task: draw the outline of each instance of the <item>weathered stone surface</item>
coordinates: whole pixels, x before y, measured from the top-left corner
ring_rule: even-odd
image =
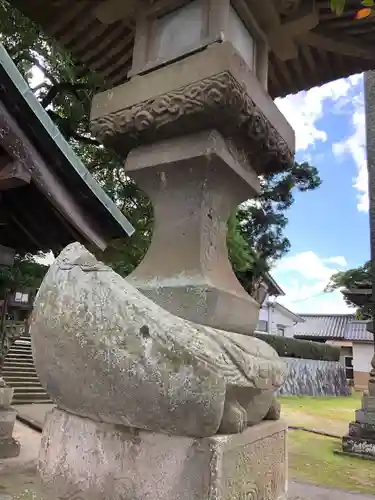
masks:
[[[43,432],[38,468],[44,487],[57,498],[79,498],[83,500],[199,500],[203,499],[218,500],[248,499],[253,500],[274,500],[286,497],[287,464],[286,449],[286,425],[282,422],[264,422],[237,435],[197,439],[164,435],[98,423],[56,409],[48,415]]]
[[[267,414],[272,404],[274,391],[283,383],[286,367],[272,348],[255,338],[223,332],[190,323],[170,314],[156,305],[109,268],[100,263],[81,245],[73,244],[66,248],[50,268],[39,290],[34,309],[31,328],[35,363],[41,382],[59,406],[73,413],[99,421],[118,424],[160,432],[199,437],[214,435],[225,420],[237,422],[230,432],[241,432],[249,419],[251,424],[261,421]],[[232,389],[239,390],[238,400]]]
[[[353,422],[349,424],[349,436],[354,437],[372,438],[375,439],[375,423],[373,424],[365,423]]]
[[[20,452],[20,443],[14,439],[12,438],[7,438],[1,439],[0,437],[0,459],[13,458],[18,456]]]
[[[360,423],[364,423],[368,424],[375,425],[375,412],[369,412],[363,409],[358,409],[360,410],[356,410],[356,422]]]
[[[0,388],[2,388],[6,386],[6,383],[2,377],[0,377]]]
[[[9,409],[11,410],[0,410],[0,439],[5,438],[11,438],[12,436],[14,425],[16,418],[17,412],[14,410]]]
[[[253,334],[259,319],[259,304],[244,289],[235,275],[228,257],[227,240],[227,220],[240,203],[260,193],[259,180],[252,167],[233,145],[229,145],[215,129],[202,132],[134,149],[126,158],[125,169],[152,201],[154,217],[154,225],[151,245],[142,261],[127,280],[154,302],[171,313],[192,322],[236,333]]]
[[[11,404],[13,398],[14,388],[6,387],[1,387],[0,390],[0,409],[3,408],[9,408]]]
[[[354,453],[362,455],[367,455],[375,458],[375,439],[356,437],[348,436],[344,436],[342,443],[343,447],[343,451],[349,453]]]
[[[283,358],[287,368],[287,373],[286,380],[278,392],[282,395],[292,395],[325,396],[350,396],[350,391],[347,382],[345,370],[341,363],[313,360],[289,358]]]
[[[293,162],[295,132],[264,89],[254,73],[244,62],[242,58],[229,42],[223,42],[146,75],[131,80],[125,84],[95,96],[91,112],[91,121],[93,134],[108,147],[112,148],[125,157],[133,148],[168,138],[217,127],[223,136],[232,140],[239,148],[244,150],[259,173],[279,172],[290,167]]]
[[[363,409],[369,412],[375,412],[375,397],[367,394],[365,394],[362,399],[362,405]]]

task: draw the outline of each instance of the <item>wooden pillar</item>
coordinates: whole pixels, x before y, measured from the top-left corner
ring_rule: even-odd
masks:
[[[372,260],[372,288],[374,291],[375,283],[375,275],[374,271],[375,267],[375,71],[364,73],[365,97],[366,129],[367,151],[367,159],[369,179],[369,208],[370,230],[371,260]],[[374,293],[373,292],[372,300],[373,318],[373,322],[375,322]]]

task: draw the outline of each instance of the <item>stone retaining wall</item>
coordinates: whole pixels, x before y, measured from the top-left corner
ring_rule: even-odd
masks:
[[[288,375],[287,379],[279,392],[280,395],[313,396],[345,396],[350,395],[350,393],[345,374],[345,368],[338,362],[310,360],[306,359],[284,358],[288,368]]]

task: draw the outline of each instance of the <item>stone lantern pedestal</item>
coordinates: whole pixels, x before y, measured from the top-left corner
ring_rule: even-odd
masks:
[[[206,49],[144,75],[134,77],[127,83],[95,97],[92,109],[92,130],[105,145],[114,149],[125,157],[125,170],[149,196],[153,204],[155,220],[152,243],[144,260],[128,279],[152,300],[169,311],[194,322],[244,334],[252,334],[258,321],[259,304],[246,293],[235,277],[229,261],[226,244],[227,220],[233,210],[242,202],[257,196],[260,190],[258,175],[287,169],[293,160],[294,132],[268,95],[262,83],[230,42],[214,43]]]
[[[11,408],[11,403],[13,396],[14,389],[6,386],[4,380],[0,377],[0,459],[17,457],[20,452],[20,444],[12,436],[17,413],[16,411]]]

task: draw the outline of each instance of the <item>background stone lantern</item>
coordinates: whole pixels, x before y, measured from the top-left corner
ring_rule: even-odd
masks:
[[[258,321],[259,305],[242,287],[233,273],[226,246],[227,220],[232,211],[242,202],[260,193],[259,175],[288,168],[293,160],[294,132],[267,93],[268,46],[266,37],[243,2],[224,0],[195,0],[171,12],[144,7],[137,16],[133,63],[127,83],[96,96],[93,102],[91,119],[93,132],[104,144],[126,157],[125,170],[149,196],[153,204],[155,220],[153,239],[147,255],[130,277],[131,282],[154,301],[174,314],[198,323],[244,334],[252,334]]]

